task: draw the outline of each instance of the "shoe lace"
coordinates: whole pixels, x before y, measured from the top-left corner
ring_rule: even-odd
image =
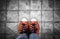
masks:
[[[23,29],[23,33],[26,29],[26,24],[22,24]]]
[[[36,24],[31,24],[33,29],[33,32],[36,33],[36,27],[35,29]]]

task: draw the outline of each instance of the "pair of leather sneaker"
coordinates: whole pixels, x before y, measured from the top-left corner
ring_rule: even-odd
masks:
[[[35,34],[39,35],[39,29],[40,29],[38,21],[35,19],[34,18],[30,20],[30,22],[25,18],[23,18],[20,22],[18,27],[18,31],[20,34],[25,33],[30,33],[28,34],[33,33],[37,33]]]

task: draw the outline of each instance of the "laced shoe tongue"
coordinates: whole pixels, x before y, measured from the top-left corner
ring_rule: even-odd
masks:
[[[23,28],[23,31],[27,30],[26,29],[25,24],[22,24]]]
[[[32,26],[35,26],[35,24],[32,24]]]
[[[32,32],[35,33],[36,32],[35,25],[36,24],[32,24]]]
[[[24,26],[25,26],[25,24],[21,24]]]

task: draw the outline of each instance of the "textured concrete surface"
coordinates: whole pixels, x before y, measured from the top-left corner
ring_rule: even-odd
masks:
[[[30,0],[19,0],[19,10],[30,10]]]
[[[41,21],[41,11],[31,11],[30,15],[30,19],[35,18],[39,21]]]
[[[26,18],[28,19],[29,22],[30,17],[29,19],[29,15],[30,11],[19,11],[19,21],[21,21],[21,19]]]
[[[54,7],[53,7],[53,1],[52,0],[43,0],[41,1],[41,0],[19,0],[19,1],[18,0],[11,0],[11,1],[9,1],[9,3],[8,3],[7,11],[3,11],[2,10],[0,11],[0,20],[1,22],[0,22],[0,37],[2,39],[6,38],[6,39],[15,39],[18,35],[17,27],[18,27],[19,23],[21,21],[22,18],[27,18],[29,22],[32,18],[36,18],[38,21],[40,26],[40,34],[39,35],[42,39],[53,39],[54,36],[54,39],[60,39],[60,11],[58,11],[60,8],[59,5],[60,4],[59,1],[56,2],[56,0],[54,1]],[[5,4],[4,7],[2,9],[5,9]],[[54,8],[54,10],[56,10],[56,11],[53,11],[53,8]],[[41,2],[43,2],[41,3]],[[4,1],[5,2],[5,1]],[[3,2],[2,2],[3,3]],[[42,5],[41,5],[42,4]],[[0,6],[1,7],[1,6]],[[41,37],[42,36],[42,37]]]
[[[37,1],[31,1],[31,4],[30,1],[27,1],[27,0],[25,1],[25,0],[21,0],[19,1],[19,10],[29,10],[29,11],[18,11],[18,12],[17,11],[9,11],[7,12],[7,19],[8,21],[20,21],[22,18],[27,18],[29,22],[31,18],[32,19],[32,18],[36,18],[39,21],[39,24],[42,24],[40,26],[41,29],[40,29],[40,36],[42,32],[42,34],[47,34],[47,35],[45,35],[45,39],[53,39],[52,35],[50,35],[48,36],[48,34],[52,34],[53,33],[53,23],[42,23],[40,21],[53,21],[53,11],[52,10],[54,9],[50,7],[49,6],[48,0],[42,0],[43,2],[42,2],[42,11],[38,11],[38,10],[41,10],[41,1],[40,0],[37,0]],[[7,27],[9,27],[12,31],[16,33],[17,31],[18,24],[17,23],[7,23]],[[10,7],[12,6],[13,4],[15,4],[14,6],[15,6],[12,10],[17,10],[18,8],[15,8],[15,7],[17,7],[17,6],[15,6],[15,5],[18,5],[16,1],[15,3],[13,2],[13,4],[12,5],[10,4],[9,7],[11,9]],[[51,11],[43,11],[43,10],[51,10]],[[56,13],[54,13],[54,17],[55,17]],[[33,11],[33,10],[37,10],[37,11]],[[30,10],[32,10],[30,11]],[[14,26],[12,27],[12,26]],[[16,3],[16,4],[15,4]],[[56,19],[56,18],[55,18]],[[14,29],[13,28],[14,28]],[[48,36],[48,37],[47,37]]]
[[[42,21],[53,21],[53,11],[42,11]]]
[[[17,22],[18,20],[18,12],[16,11],[7,11],[7,21],[13,21]]]
[[[11,0],[9,3],[9,4],[7,8],[7,10],[18,10],[18,0]]]

